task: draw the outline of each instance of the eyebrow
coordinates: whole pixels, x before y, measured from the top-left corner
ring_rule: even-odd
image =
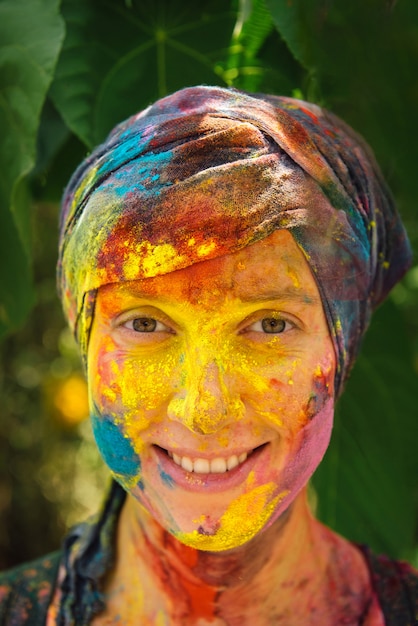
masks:
[[[276,300],[290,300],[300,302],[306,304],[317,304],[321,302],[320,297],[314,294],[308,294],[298,289],[289,287],[289,288],[278,290],[273,289],[264,292],[240,296],[241,302],[262,302]]]
[[[291,287],[283,289],[271,289],[260,293],[242,294],[237,294],[238,298],[244,303],[252,303],[274,301],[280,301],[289,300],[306,304],[311,304],[315,305],[320,303],[322,304],[321,298],[317,295],[312,293],[308,294],[299,289]],[[172,298],[168,298],[163,294],[153,294],[144,292],[137,288],[128,287],[125,291],[127,294],[146,300],[164,303],[170,303]]]

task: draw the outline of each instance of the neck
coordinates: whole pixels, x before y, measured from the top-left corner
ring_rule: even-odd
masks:
[[[301,552],[306,541],[311,518],[303,494],[272,526],[245,544],[234,549],[218,552],[207,552],[186,546],[165,530],[139,506],[133,499],[129,498],[123,514],[126,519],[125,525],[129,530],[129,541],[137,546],[137,554],[148,560],[152,558],[154,571],[161,571],[169,567],[174,575],[195,580],[198,584],[210,586],[217,590],[244,584],[253,584],[255,579],[274,563],[280,562],[285,570],[289,561],[294,561],[294,554]]]
[[[330,540],[334,535],[325,529],[311,516],[304,491],[298,496],[291,507],[270,527],[243,546],[232,550],[216,553],[203,552],[183,545],[154,521],[133,498],[129,496],[122,512],[118,529],[117,562],[109,585],[124,606],[130,606],[130,615],[124,623],[136,623],[139,615],[143,624],[164,623],[206,626],[275,623],[278,609],[283,617],[283,624],[310,623],[306,616],[313,604],[320,602],[320,597],[329,595],[331,584],[335,586],[335,573],[330,565],[336,558],[335,540]],[[354,570],[358,575],[358,561]],[[161,614],[169,621],[161,621]]]

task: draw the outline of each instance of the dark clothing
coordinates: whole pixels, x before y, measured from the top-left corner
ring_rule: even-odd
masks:
[[[104,600],[100,588],[100,580],[114,563],[114,539],[119,514],[125,499],[125,492],[114,482],[111,491],[101,511],[96,517],[72,530],[65,540],[63,550],[0,575],[0,626],[40,626],[45,624],[48,607],[54,594],[59,565],[65,568],[65,575],[61,583],[62,594],[57,622],[57,626],[87,626],[91,620],[104,606]],[[361,547],[371,574],[372,583],[384,616],[386,626],[418,626],[418,573],[408,564],[392,560],[386,557],[373,555],[368,548]]]
[[[59,551],[41,559],[25,564],[10,571],[0,574],[0,626],[19,626],[24,624],[30,626],[39,626],[45,624],[47,611],[54,591],[55,582],[61,554]]]

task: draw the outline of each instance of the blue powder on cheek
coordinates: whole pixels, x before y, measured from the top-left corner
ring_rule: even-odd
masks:
[[[130,441],[123,434],[120,429],[109,416],[99,416],[95,414],[91,416],[93,432],[100,452],[105,462],[114,473],[123,475],[127,477],[132,477],[137,476],[141,468],[141,462]]]

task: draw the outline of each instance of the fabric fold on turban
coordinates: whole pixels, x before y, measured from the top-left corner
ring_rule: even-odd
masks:
[[[104,284],[140,279],[165,274],[205,260],[232,253],[271,234],[276,229],[288,228],[305,256],[318,285],[337,356],[336,390],[338,394],[351,368],[373,309],[381,302],[411,264],[411,251],[406,234],[389,192],[368,146],[344,122],[316,105],[285,97],[251,94],[223,88],[201,86],[181,90],[161,100],[117,126],[108,137],[77,169],[64,194],[61,217],[58,285],[66,315],[86,356],[96,290]]]

